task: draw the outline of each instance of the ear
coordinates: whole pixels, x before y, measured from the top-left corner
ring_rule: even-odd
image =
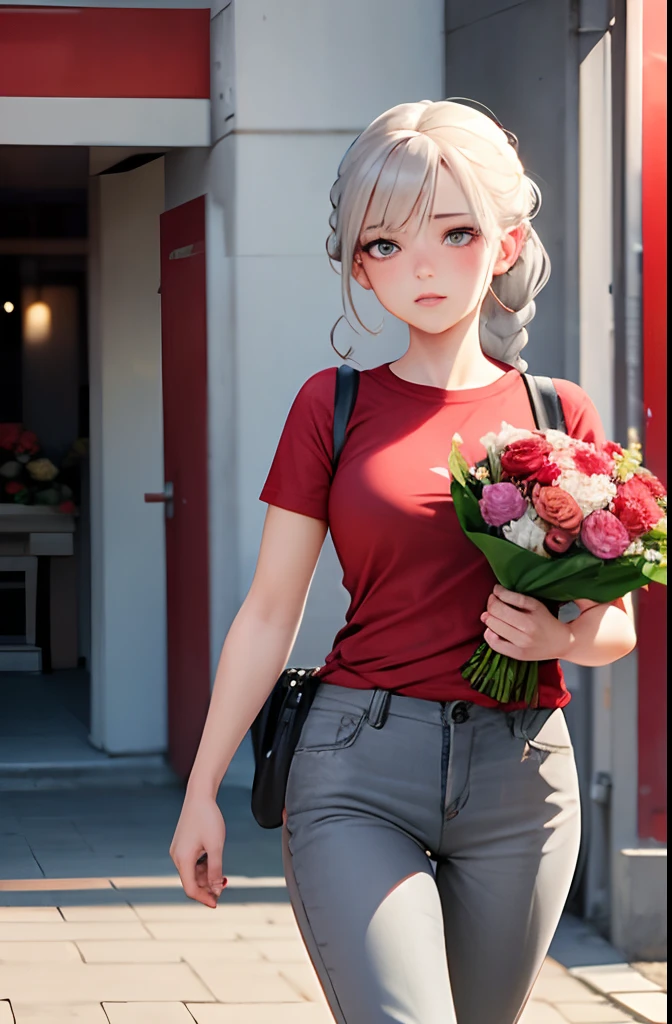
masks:
[[[518,258],[527,239],[527,231],[525,225],[521,225],[504,234],[500,244],[500,253],[493,269],[493,276],[497,276],[505,273],[514,265]]]
[[[352,271],[353,277],[361,287],[367,290],[372,290],[372,285],[363,266],[361,251],[357,250],[353,258]]]

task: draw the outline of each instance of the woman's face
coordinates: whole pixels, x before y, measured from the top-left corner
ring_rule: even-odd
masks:
[[[404,229],[383,235],[365,216],[353,267],[353,276],[364,288],[372,290],[386,310],[409,325],[429,334],[443,333],[461,321],[477,307],[493,273],[503,273],[515,262],[521,246],[520,229],[505,235],[495,251],[480,232],[462,191],[448,170],[443,165],[439,171],[433,207],[429,216],[419,224],[413,217]]]

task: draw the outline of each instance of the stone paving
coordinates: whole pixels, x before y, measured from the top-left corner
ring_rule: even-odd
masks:
[[[0,792],[0,1024],[272,1024],[328,1024],[332,1020],[299,939],[283,884],[277,833],[261,831],[252,820],[245,785],[224,785],[219,798],[229,827],[224,869],[231,882],[215,912],[184,898],[167,851],[183,796],[178,786]],[[620,1024],[631,1021],[666,1022],[666,997],[661,985],[621,962],[616,952],[581,922],[565,919],[520,1024]]]

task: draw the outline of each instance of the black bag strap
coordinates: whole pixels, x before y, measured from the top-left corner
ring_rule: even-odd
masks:
[[[334,408],[332,472],[335,472],[345,442],[346,430],[356,402],[359,383],[359,372],[348,364],[343,364],[337,368]]]
[[[539,430],[553,429],[567,432],[566,423],[560,398],[551,378],[542,376],[535,376],[523,373],[521,374],[527,390],[536,425]]]

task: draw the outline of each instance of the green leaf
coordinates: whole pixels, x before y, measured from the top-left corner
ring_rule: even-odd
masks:
[[[647,562],[642,569],[643,574],[647,577],[647,580],[665,585],[667,584],[667,566],[654,563]]]
[[[461,453],[460,449],[462,442],[458,435],[454,435],[452,441],[451,450],[448,463],[449,468],[452,478],[464,487],[469,474],[469,465]]]
[[[605,562],[584,551],[560,558],[545,558],[490,533],[480,514],[478,502],[468,489],[455,482],[451,487],[455,511],[465,534],[486,557],[500,584],[508,589],[540,599],[567,603],[581,598],[603,603],[611,602],[652,581],[666,584],[666,572],[663,567],[642,558],[635,560],[623,558]]]

